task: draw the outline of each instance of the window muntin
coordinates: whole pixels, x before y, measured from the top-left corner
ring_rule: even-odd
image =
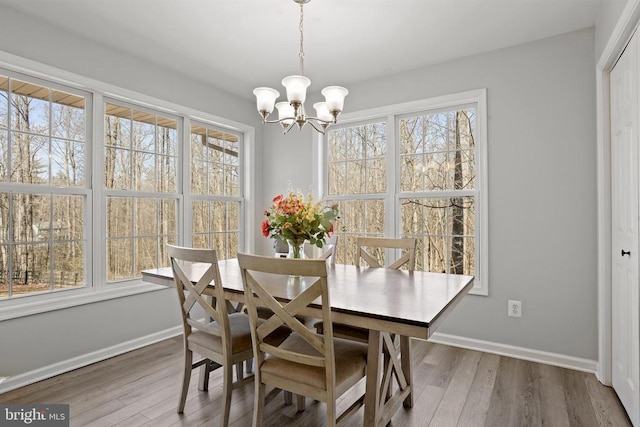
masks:
[[[214,195],[234,197],[240,196],[240,136],[201,125],[191,125],[191,190],[192,194]]]
[[[335,231],[341,240],[336,257],[337,263],[355,263],[355,243],[357,236],[383,236],[385,232],[385,218],[387,183],[387,154],[386,121],[376,122],[336,128],[332,128],[327,134],[328,193],[326,197],[327,203],[337,203],[340,215],[336,222]]]
[[[405,236],[418,237],[418,246],[416,256],[416,270],[471,275],[475,275],[475,206],[473,197],[453,197],[451,198],[433,198],[405,199],[401,201],[402,234]]]
[[[107,196],[107,281],[111,282],[140,277],[142,270],[159,267],[166,264],[166,244],[177,244],[177,215],[178,205],[176,199],[167,198],[123,196]]]
[[[328,133],[328,195],[335,195],[380,194],[386,192],[386,180],[387,169],[386,165],[387,147],[385,122],[378,122],[369,124],[333,129]]]
[[[241,194],[241,135],[222,130],[209,126],[194,124],[191,128],[190,140],[191,156],[190,162],[191,172],[191,182],[193,229],[193,247],[215,248],[219,259],[235,258],[239,249],[240,234]]]
[[[475,124],[475,108],[469,108],[450,111],[439,112],[410,117],[406,117],[399,120],[400,158],[400,167],[401,173],[400,184],[402,192],[443,191],[470,189],[475,189],[475,144],[473,131]]]
[[[24,77],[16,78],[0,75],[0,299],[46,292],[61,289],[84,287],[87,281],[85,266],[87,241],[85,220],[87,212],[86,169],[87,125],[89,113],[87,109],[87,94],[68,88],[36,82]]]
[[[166,263],[166,243],[176,244],[178,237],[177,223],[178,211],[178,119],[113,102],[105,102],[105,136],[104,134],[105,156],[106,220],[107,282],[127,280],[141,277],[142,270],[160,266]]]
[[[163,116],[111,103],[105,103],[105,187],[108,189],[170,193],[177,193],[177,166],[178,162],[177,151],[177,119],[163,117]]]

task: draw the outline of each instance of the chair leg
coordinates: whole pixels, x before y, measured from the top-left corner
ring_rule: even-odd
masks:
[[[305,396],[301,395],[297,395],[297,411],[300,412],[304,412],[305,410]]]
[[[255,389],[253,419],[252,427],[261,427],[262,425],[264,408],[265,390],[265,386],[257,377],[255,380]]]
[[[336,404],[334,399],[328,399],[326,403],[327,412],[326,419],[326,426],[329,427],[335,427],[337,423]]]
[[[191,374],[192,368],[192,361],[193,355],[192,351],[185,349],[184,356],[184,363],[183,378],[182,387],[177,410],[179,414],[183,413],[190,381]]]
[[[285,390],[283,390],[284,400],[285,405],[291,405],[292,403],[292,392]]]
[[[209,379],[211,371],[211,361],[207,359],[205,363],[200,367],[199,382],[198,389],[201,391],[208,391]]]
[[[242,362],[239,363],[235,365],[236,369],[236,380],[239,381],[243,379],[244,377],[244,367]]]
[[[223,397],[224,401],[221,422],[221,426],[227,427],[229,423],[230,410],[232,394],[233,371],[233,367],[229,364],[225,363],[223,367]]]

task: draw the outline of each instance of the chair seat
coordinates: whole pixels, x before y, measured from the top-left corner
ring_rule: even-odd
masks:
[[[265,307],[257,307],[258,318],[266,320],[270,318],[274,315],[273,311]],[[308,327],[311,327],[316,320],[315,318],[300,315],[293,316]]]
[[[247,315],[243,313],[230,313],[229,319],[231,334],[231,347],[233,354],[241,352],[252,349],[251,330],[249,319]],[[221,338],[202,331],[195,330],[188,338],[189,342],[212,350],[217,353],[222,353],[222,342]],[[290,333],[290,329],[285,326],[281,326],[269,335],[266,341],[276,345],[284,340]],[[209,322],[209,326],[216,326],[217,322]],[[260,324],[265,321],[259,320]]]
[[[263,373],[285,378],[296,379],[299,383],[325,389],[326,379],[325,368],[310,366],[281,359],[268,354],[261,368]],[[358,372],[366,372],[367,345],[361,343],[338,338],[334,338],[334,345],[336,380],[336,384],[340,384]],[[318,355],[317,351],[298,335],[294,332],[278,347],[284,349],[308,355]]]

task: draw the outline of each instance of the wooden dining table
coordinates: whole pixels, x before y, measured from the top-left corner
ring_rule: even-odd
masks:
[[[366,387],[364,405],[364,426],[385,426],[401,405],[410,408],[413,404],[410,349],[405,347],[410,343],[409,338],[428,339],[444,319],[473,287],[473,276],[361,267],[339,264],[328,268],[328,283],[333,322],[367,329],[369,333]],[[237,259],[219,260],[219,268],[226,298],[230,301],[244,303],[244,294],[240,270]],[[267,290],[277,299],[287,301],[304,290],[314,278],[283,276],[281,282],[273,282],[273,287]],[[143,281],[174,287],[172,271],[170,267],[142,271]],[[319,306],[310,305],[300,315],[321,318]],[[202,274],[204,267],[196,265],[185,272],[196,279]],[[212,296],[212,291],[204,292]]]

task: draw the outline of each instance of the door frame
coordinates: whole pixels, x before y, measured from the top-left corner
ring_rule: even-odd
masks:
[[[611,243],[612,239],[611,226],[611,184],[610,99],[609,94],[610,72],[632,36],[640,21],[640,0],[628,0],[596,65],[597,152],[597,256],[598,308],[598,364],[596,375],[599,381],[606,385],[612,385],[612,282]]]

